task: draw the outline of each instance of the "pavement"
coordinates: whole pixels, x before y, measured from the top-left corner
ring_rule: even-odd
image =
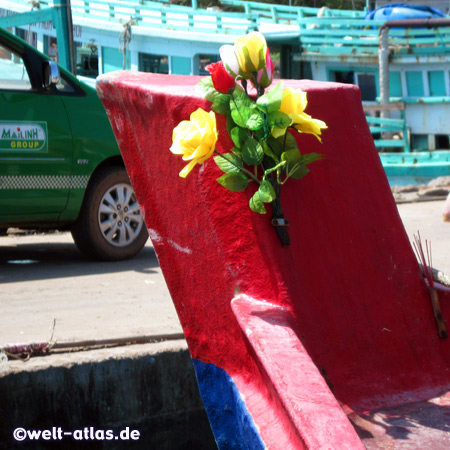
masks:
[[[412,243],[415,236],[419,231],[422,241],[428,240],[431,244],[432,256],[432,266],[447,274],[450,274],[450,222],[444,222],[442,216],[445,199],[430,201],[423,201],[397,204],[398,209],[406,231]]]
[[[0,329],[0,345],[47,340],[50,336],[57,341],[75,341],[111,339],[121,339],[127,337],[183,333],[150,240],[136,257],[127,261],[111,262],[95,262],[86,260],[73,243],[70,233],[55,233],[45,234],[14,233],[0,238],[0,303],[2,322]]]
[[[0,345],[50,340],[65,341],[79,341],[154,336],[160,335],[179,336],[182,330],[150,240],[138,256],[127,261],[103,263],[88,261],[77,250],[69,233],[56,232],[48,234],[15,233],[0,238],[0,306],[1,310]],[[442,221],[444,199],[430,201],[414,201],[397,204],[399,212],[410,240],[419,231],[422,239],[431,241],[434,267],[450,274],[450,224]]]

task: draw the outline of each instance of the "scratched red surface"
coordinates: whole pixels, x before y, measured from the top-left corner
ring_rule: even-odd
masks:
[[[286,307],[295,318],[295,332],[339,402],[358,413],[429,398],[450,384],[450,341],[437,338],[429,296],[401,221],[363,113],[358,89],[352,86],[308,81],[288,81],[286,85],[307,90],[309,102],[307,112],[329,124],[321,144],[312,136],[298,136],[301,152],[321,152],[326,158],[310,167],[312,172],[301,180],[286,183],[282,193],[283,210],[290,223],[291,246],[282,248],[267,218],[251,212],[247,205],[250,193],[229,193],[214,180],[221,174],[211,159],[184,180],[177,176],[184,163],[170,153],[172,129],[199,106],[209,110],[209,103],[194,93],[193,88],[199,78],[121,72],[103,76],[98,85],[99,94],[108,112],[134,187],[144,212],[146,222],[193,357],[224,368],[246,395],[246,403],[269,448],[300,448],[290,433],[291,423],[279,412],[230,308],[230,302],[236,291]],[[220,151],[225,152],[231,148],[223,118],[219,118]],[[441,297],[444,318],[450,317],[450,299]],[[301,379],[292,377],[292,383],[301,383]]]

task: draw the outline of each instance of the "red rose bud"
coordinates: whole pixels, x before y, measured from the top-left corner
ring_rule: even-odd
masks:
[[[272,82],[273,81],[274,73],[274,65],[272,60],[270,56],[269,50],[267,47],[266,56],[266,66],[258,71],[257,74],[257,79],[259,87],[264,88],[268,87]]]
[[[222,61],[218,61],[220,62],[210,64],[204,68],[211,74],[213,84],[215,89],[220,92],[224,93],[228,93],[229,90],[235,88],[235,78],[227,72],[224,65]]]

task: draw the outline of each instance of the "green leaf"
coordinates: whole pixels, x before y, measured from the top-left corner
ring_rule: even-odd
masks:
[[[298,149],[292,149],[286,151],[282,153],[281,158],[282,161],[286,160],[289,166],[300,162],[301,158],[301,157],[300,153]]]
[[[277,157],[279,159],[283,150],[283,140],[281,140],[270,135],[268,138],[267,142],[272,151]]]
[[[258,130],[262,128],[264,123],[263,119],[255,103],[243,92],[235,90],[233,94],[233,101],[230,102],[231,116],[235,123],[242,128],[248,128],[251,130]]]
[[[307,174],[309,170],[307,168],[305,164],[303,163],[302,158],[298,149],[292,149],[282,153],[281,160],[287,162],[285,169],[286,175],[295,179],[298,179],[302,177]]]
[[[231,150],[231,152],[241,159],[242,160],[243,160],[242,153],[242,151],[236,147],[234,146]]]
[[[287,176],[297,179],[301,178],[310,172],[307,165],[318,160],[323,159],[322,155],[315,153],[308,153],[310,154],[301,155],[295,163],[293,159],[287,163],[286,172]],[[287,153],[291,156],[291,152],[295,152],[299,150],[289,150]]]
[[[291,119],[288,115],[282,112],[278,111],[269,114],[267,118],[267,121],[271,131],[273,127],[277,127],[282,129],[286,128],[290,126],[292,120]]]
[[[239,173],[241,168],[243,167],[243,161],[236,155],[232,153],[227,153],[227,154],[215,156],[214,160],[217,165],[223,172],[228,173]]]
[[[213,110],[219,114],[226,115],[229,113],[230,109],[230,105],[229,105],[231,97],[230,95],[219,93],[215,98],[213,103],[211,107]]]
[[[284,145],[283,151],[294,150],[292,149],[298,150],[298,146],[297,141],[293,135],[289,132],[286,132],[286,135],[278,138],[280,142]]]
[[[254,131],[259,130],[263,127],[264,123],[263,117],[261,115],[257,110],[255,113],[251,114],[247,121],[246,125],[249,129]]]
[[[246,128],[246,124],[249,116],[249,114],[247,114],[247,110],[251,108],[251,101],[246,94],[240,91],[235,91],[233,94],[233,98],[231,102],[230,101],[231,116],[235,123],[242,128]]]
[[[240,149],[243,145],[248,136],[248,132],[245,130],[239,127],[234,127],[231,131],[230,136],[232,140],[236,147]]]
[[[246,189],[248,185],[248,179],[244,174],[240,173],[227,173],[217,179],[220,184],[229,190],[234,192],[238,192],[242,191]]]
[[[299,179],[303,177],[309,173],[309,169],[304,164],[298,163],[288,169],[287,170],[287,175],[292,178],[295,179]]]
[[[260,185],[258,191],[260,200],[265,203],[269,203],[276,199],[276,195],[275,191],[271,183],[267,180],[263,180]]]
[[[244,115],[243,116],[243,111],[241,111],[237,108],[235,107],[234,103],[230,103],[231,111],[231,116],[234,122],[240,127],[245,128],[246,126],[247,121]]]
[[[249,165],[257,165],[261,163],[264,157],[264,153],[263,149],[261,145],[257,140],[250,136],[249,136],[242,147],[242,157],[245,163]]]
[[[316,161],[324,159],[323,155],[322,155],[312,152],[313,153],[303,154],[302,157],[302,163],[306,165]]]
[[[257,104],[263,112],[268,114],[279,111],[281,105],[283,90],[283,83],[280,81],[277,86],[273,88],[266,93],[257,100]]]
[[[268,144],[265,140],[261,140],[260,142],[262,146],[264,153],[264,154],[268,156],[277,163],[279,162],[279,159],[272,150]]]
[[[226,126],[228,134],[231,136],[231,133],[232,129],[236,127],[236,124],[232,118],[231,114],[227,114],[226,119]]]
[[[213,85],[212,79],[209,75],[209,77],[205,77],[201,79],[199,83],[196,85],[195,90],[197,92],[207,99],[208,100],[212,102],[214,102],[216,97],[223,94],[219,93],[221,92],[216,91]]]
[[[251,198],[249,201],[249,206],[253,211],[261,214],[265,214],[266,210],[263,202],[260,198],[260,194],[258,190]]]

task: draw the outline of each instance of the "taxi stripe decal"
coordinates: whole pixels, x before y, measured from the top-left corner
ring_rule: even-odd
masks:
[[[89,179],[89,175],[79,176],[53,176],[39,175],[37,176],[0,176],[0,190],[20,190],[43,189],[86,189]]]

